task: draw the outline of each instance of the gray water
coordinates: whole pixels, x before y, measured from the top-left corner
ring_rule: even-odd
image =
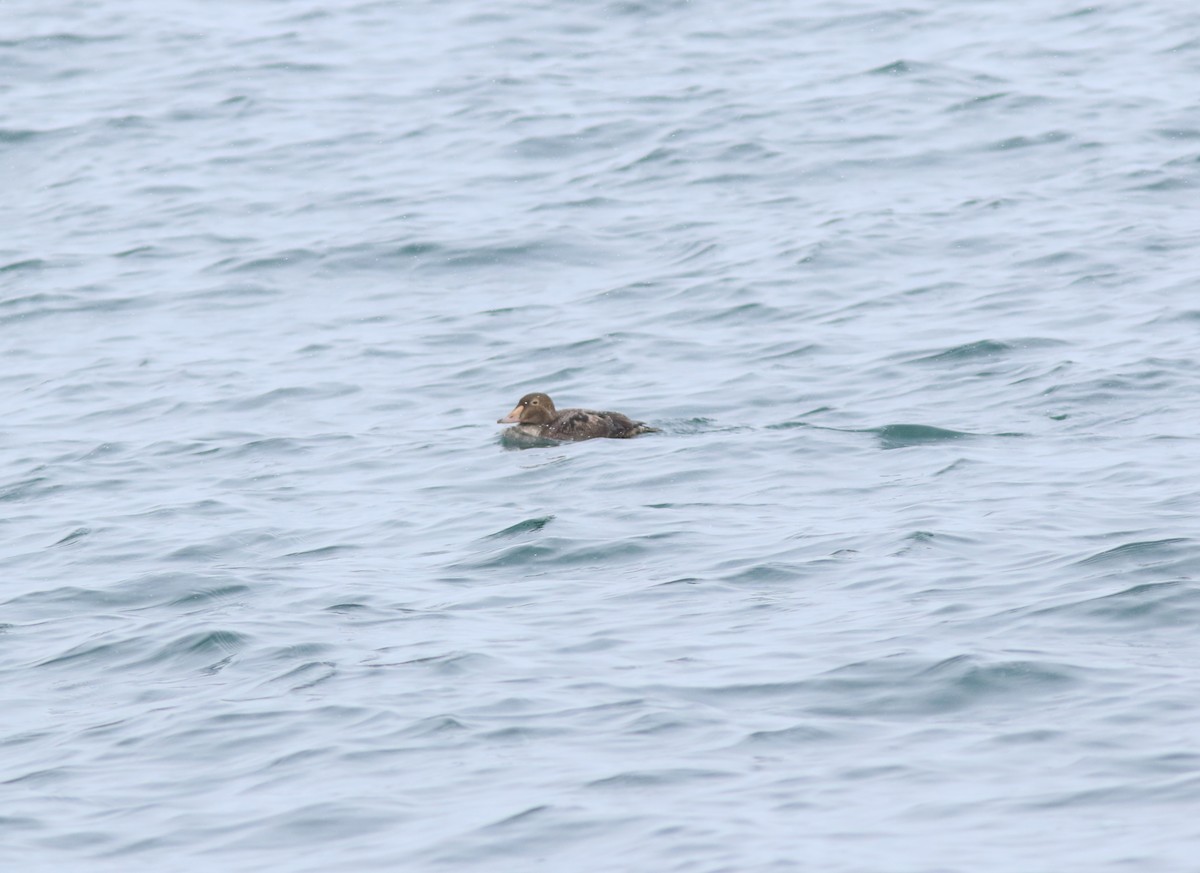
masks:
[[[1200,35],[1186,3],[595,2],[8,2],[0,6],[0,314],[4,416],[0,426],[0,865],[19,871],[820,871],[824,872],[1195,871],[1200,844],[1198,391],[1200,387]],[[619,410],[663,430],[641,438],[519,448],[493,422],[534,389],[565,405]]]

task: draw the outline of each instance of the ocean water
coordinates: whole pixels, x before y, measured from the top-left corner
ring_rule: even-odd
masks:
[[[984,2],[417,2],[10,0],[0,7],[0,171],[5,181],[0,257],[0,680],[0,866],[19,871],[790,871],[924,873],[1195,871],[1200,844],[1200,538],[1200,362],[1200,39],[1188,4]],[[634,440],[517,447],[494,421],[534,389],[564,405],[620,410],[663,430]]]

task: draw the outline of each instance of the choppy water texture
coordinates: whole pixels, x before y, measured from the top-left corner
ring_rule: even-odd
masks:
[[[1200,838],[1198,445],[1200,44],[1188,3],[596,3],[14,2],[0,18],[0,164],[7,184],[1,240],[0,609],[0,860],[7,871],[819,871],[827,872],[1194,871]],[[664,431],[634,440],[516,448],[493,422],[529,390],[651,421]]]

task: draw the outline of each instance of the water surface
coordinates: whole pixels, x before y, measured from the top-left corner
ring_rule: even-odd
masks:
[[[8,2],[0,27],[0,155],[8,219],[1,239],[0,668],[6,693],[0,727],[0,859],[13,870],[669,870],[674,871],[1192,871],[1200,834],[1195,624],[1200,620],[1196,413],[1200,40],[1183,5],[906,4],[526,3],[36,3]],[[617,409],[663,429],[645,438],[520,448],[493,422],[533,389],[564,405]]]

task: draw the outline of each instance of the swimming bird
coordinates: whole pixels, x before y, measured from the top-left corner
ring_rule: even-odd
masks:
[[[597,438],[630,438],[641,434],[659,431],[642,422],[633,420],[621,413],[580,409],[557,410],[549,396],[543,393],[530,393],[521,398],[517,405],[506,417],[499,419],[497,423],[516,424],[516,430],[527,436],[556,440],[575,441]]]

